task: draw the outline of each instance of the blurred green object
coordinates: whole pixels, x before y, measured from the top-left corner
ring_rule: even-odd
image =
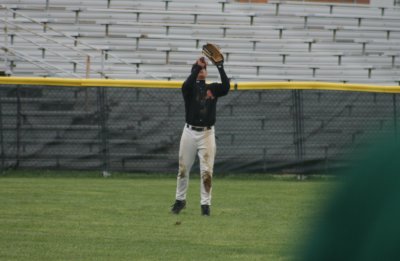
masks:
[[[322,212],[322,216],[318,220],[309,240],[306,244],[301,260],[308,261],[325,261],[334,260],[339,261],[400,260],[400,146],[391,140],[391,142],[386,142],[372,146],[368,151],[364,152],[360,160],[355,161],[351,168],[345,171],[346,180],[343,186],[334,194],[332,199]]]

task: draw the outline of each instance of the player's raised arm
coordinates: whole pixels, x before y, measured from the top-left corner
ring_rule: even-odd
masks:
[[[216,96],[222,96],[226,95],[229,91],[230,87],[230,81],[224,69],[223,64],[219,65],[221,66],[217,66],[220,75],[221,81],[221,83],[216,90],[216,91],[218,95]]]
[[[201,71],[206,68],[206,62],[204,58],[205,57],[200,57],[193,65],[191,71],[191,73],[185,81],[182,86],[182,91],[185,93],[187,89],[192,87],[198,76]]]

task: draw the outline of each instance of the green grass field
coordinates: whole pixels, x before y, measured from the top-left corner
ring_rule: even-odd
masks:
[[[0,178],[0,260],[196,260],[289,260],[297,254],[295,250],[310,229],[313,219],[323,201],[335,186],[333,181],[321,180],[297,181],[293,178],[266,178],[250,176],[215,178],[213,185],[213,201],[211,217],[200,216],[199,197],[199,178],[193,175],[190,183],[187,208],[178,216],[170,214],[170,207],[174,201],[176,180],[171,176],[133,176],[125,175],[110,178],[94,177],[87,175],[37,175],[6,174]],[[176,221],[181,221],[181,225],[176,225]]]

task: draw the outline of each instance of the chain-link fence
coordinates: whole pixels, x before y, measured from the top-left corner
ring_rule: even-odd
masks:
[[[178,152],[181,133],[185,123],[183,99],[179,88],[148,88],[78,87],[11,85],[1,85],[0,90],[0,131],[1,169],[20,168],[99,170],[137,172],[176,172],[178,168]],[[398,94],[389,93],[286,89],[266,90],[236,90],[232,89],[229,94],[218,101],[216,130],[217,148],[215,171],[221,173],[235,172],[248,173],[332,173],[333,169],[345,166],[352,157],[354,149],[362,147],[381,135],[397,138],[397,109],[400,104]],[[194,171],[198,171],[198,164],[194,164]]]

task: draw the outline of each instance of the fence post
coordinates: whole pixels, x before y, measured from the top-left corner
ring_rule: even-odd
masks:
[[[397,107],[396,94],[393,94],[393,115],[394,131],[394,137],[396,144],[397,142]]]
[[[86,78],[90,78],[90,73],[91,59],[90,55],[87,55],[86,58],[86,69],[85,74],[86,72]]]
[[[104,177],[110,176],[109,171],[109,158],[108,135],[107,121],[108,117],[108,109],[106,93],[106,87],[98,87],[97,90],[98,97],[97,99],[99,118],[99,141],[102,164],[102,173]]]
[[[298,179],[303,179],[303,168],[301,167],[303,163],[303,157],[305,153],[303,144],[304,130],[303,103],[302,90],[292,90],[293,115],[293,127],[294,131],[293,140],[295,151],[295,155],[298,167],[297,166],[296,172],[298,172]]]
[[[3,118],[1,98],[0,101],[0,140],[1,158],[1,168],[0,170],[2,171],[4,170],[5,162],[4,142],[3,133],[3,122],[2,118]]]
[[[20,160],[20,149],[21,145],[20,142],[21,136],[21,107],[20,94],[20,90],[18,86],[16,89],[17,102],[17,106],[16,117],[17,115],[16,124],[16,161],[15,168],[16,170],[19,166]]]

